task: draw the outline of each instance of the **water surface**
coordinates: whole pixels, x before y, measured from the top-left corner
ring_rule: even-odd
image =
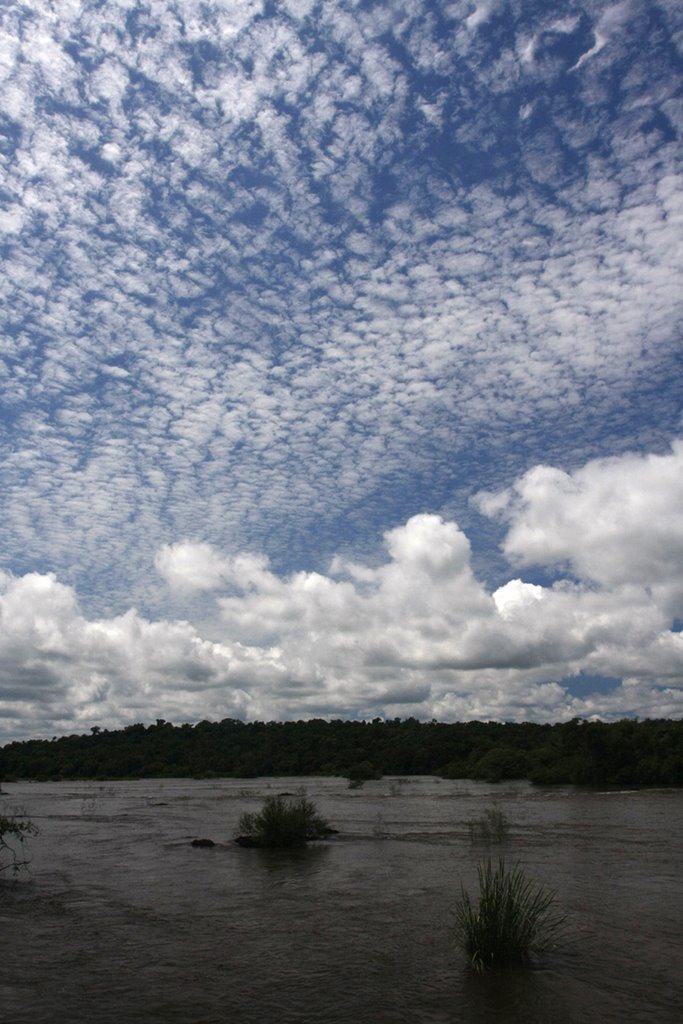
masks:
[[[683,791],[592,792],[570,788],[536,789],[523,782],[497,786],[471,782],[413,778],[381,780],[352,791],[342,779],[172,780],[96,783],[20,783],[6,786],[2,810],[20,809],[41,828],[32,843],[31,874],[15,883],[0,882],[0,1020],[13,1024],[139,1024],[268,1024],[483,1024],[487,1022],[552,1024],[679,1024],[683,1017]],[[490,852],[522,863],[531,877],[554,888],[569,921],[563,945],[533,966],[482,977],[470,976],[451,940],[453,908],[461,884],[473,889],[477,863]],[[292,853],[244,850],[230,842],[242,811],[258,809],[264,796],[301,787],[341,834],[329,841]],[[496,805],[512,823],[508,843],[490,850],[472,843],[468,823]],[[218,843],[212,850],[191,847],[194,837],[209,837]]]

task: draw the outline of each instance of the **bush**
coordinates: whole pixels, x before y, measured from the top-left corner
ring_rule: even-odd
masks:
[[[28,836],[36,834],[37,829],[30,820],[19,820],[13,816],[0,815],[0,872],[10,870],[15,874],[28,865],[28,859],[24,856],[25,850],[24,845]]]
[[[370,761],[365,760],[358,763],[354,763],[349,769],[347,774],[350,788],[360,788],[365,781],[382,779],[382,773],[376,769]]]
[[[528,961],[531,955],[549,947],[558,935],[564,923],[564,917],[554,910],[555,893],[537,886],[526,878],[520,864],[507,868],[502,858],[495,869],[489,860],[478,867],[479,895],[475,904],[463,887],[456,911],[456,940],[466,956],[469,967],[478,973],[488,969]]]
[[[302,793],[294,797],[283,795],[267,797],[261,811],[256,813],[243,813],[239,821],[239,835],[236,841],[242,845],[266,848],[284,848],[303,847],[308,841],[323,839],[332,833],[327,821],[319,815],[313,802],[309,800]]]
[[[472,842],[483,843],[487,845],[504,843],[508,837],[510,826],[507,816],[499,808],[491,808],[486,810],[481,818],[475,818],[469,821],[470,838]]]
[[[492,783],[497,783],[505,780],[526,778],[528,771],[528,761],[525,752],[506,747],[493,747],[471,765],[470,778],[479,779]]]

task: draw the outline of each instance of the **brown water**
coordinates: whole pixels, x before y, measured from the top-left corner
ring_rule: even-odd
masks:
[[[14,883],[0,882],[0,1021],[4,1024],[176,1024],[403,1024],[573,1023],[679,1024],[683,1019],[683,791],[587,792],[569,788],[538,790],[523,783],[499,786],[421,778],[405,780],[387,779],[351,791],[341,779],[304,779],[307,793],[341,834],[328,842],[291,854],[244,850],[230,843],[241,811],[257,809],[266,794],[298,789],[301,779],[14,784],[0,800],[3,809],[22,809],[42,830],[31,844],[31,876]],[[554,888],[569,920],[563,946],[533,966],[480,977],[469,976],[451,940],[452,910],[461,882],[473,889],[477,863],[488,851],[471,843],[468,822],[496,804],[511,821],[510,839],[502,850],[509,861],[520,861],[533,878]],[[190,838],[208,836],[221,844],[211,849],[192,848]]]

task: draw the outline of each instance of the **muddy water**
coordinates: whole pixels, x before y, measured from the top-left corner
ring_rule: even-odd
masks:
[[[3,812],[19,808],[41,828],[31,845],[31,874],[15,883],[0,882],[0,1020],[9,1024],[139,1024],[270,1024],[430,1024],[647,1022],[669,1024],[683,1020],[683,791],[586,792],[568,788],[541,790],[522,783],[501,786],[423,779],[385,779],[352,791],[339,779],[303,779],[307,793],[340,832],[336,839],[290,854],[243,850],[230,842],[241,811],[257,809],[266,794],[298,789],[301,779],[12,784],[0,801]],[[451,940],[452,910],[461,882],[472,889],[478,863],[488,851],[472,843],[468,823],[495,804],[511,822],[510,838],[501,850],[509,861],[520,861],[533,878],[554,888],[569,920],[562,946],[532,967],[481,977],[469,976]],[[211,850],[191,847],[192,837],[209,837],[218,843]]]

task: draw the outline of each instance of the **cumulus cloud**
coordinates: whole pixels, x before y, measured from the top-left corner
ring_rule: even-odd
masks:
[[[508,505],[506,549],[551,567],[562,562],[591,565],[591,575],[543,586],[514,577],[491,593],[472,571],[469,540],[455,523],[433,514],[419,514],[384,534],[385,560],[373,566],[336,557],[327,574],[299,571],[282,577],[254,554],[226,556],[206,543],[183,542],[160,549],[155,565],[170,587],[183,596],[209,590],[215,594],[216,617],[202,626],[185,621],[148,621],[133,609],[112,619],[88,620],[80,611],[74,592],[51,575],[3,576],[0,610],[5,729],[26,730],[49,719],[66,728],[93,722],[113,724],[161,716],[194,720],[209,716],[288,718],[416,714],[421,717],[556,720],[580,715],[677,715],[683,707],[683,634],[672,630],[671,590],[652,584],[662,580],[661,544],[670,544],[669,519],[653,516],[653,507],[678,491],[680,475],[674,471],[683,450],[676,444],[668,456],[594,460],[571,475],[539,467],[515,482]],[[624,679],[610,693],[573,697],[565,681],[580,673]],[[621,558],[627,560],[639,532],[651,542],[638,552],[636,570],[616,571]],[[614,497],[598,527],[602,540],[590,535],[606,493]],[[680,574],[683,546],[671,551],[670,578]],[[529,485],[544,479],[543,494]],[[601,551],[604,560],[592,560],[591,551]]]
[[[543,600],[544,594],[544,588],[530,583],[526,583],[519,579],[514,579],[499,588],[494,592],[493,597],[497,610],[504,620],[514,619],[520,612],[532,606],[537,602]]]
[[[238,644],[222,644],[201,638],[188,622],[149,622],[134,609],[108,620],[88,620],[81,613],[73,589],[58,582],[53,575],[29,574],[18,579],[4,574],[0,583],[0,701],[4,736],[55,733],[86,729],[93,723],[115,726],[152,718],[157,714],[172,712],[178,717],[197,720],[217,712],[238,717],[253,717],[254,708],[247,692],[257,682],[274,686],[281,672],[276,660],[262,649],[257,660]]]
[[[171,588],[190,591],[215,590],[224,581],[229,563],[215,552],[209,544],[186,541],[164,546],[155,555],[155,567]]]
[[[478,506],[488,515],[503,515],[510,525],[503,546],[507,559],[517,566],[566,567],[580,579],[611,589],[632,585],[652,590],[658,604],[673,616],[683,616],[683,499],[683,442],[676,440],[668,454],[631,455],[592,460],[572,473],[547,466],[536,466],[517,481],[512,490],[496,495],[482,495]]]

